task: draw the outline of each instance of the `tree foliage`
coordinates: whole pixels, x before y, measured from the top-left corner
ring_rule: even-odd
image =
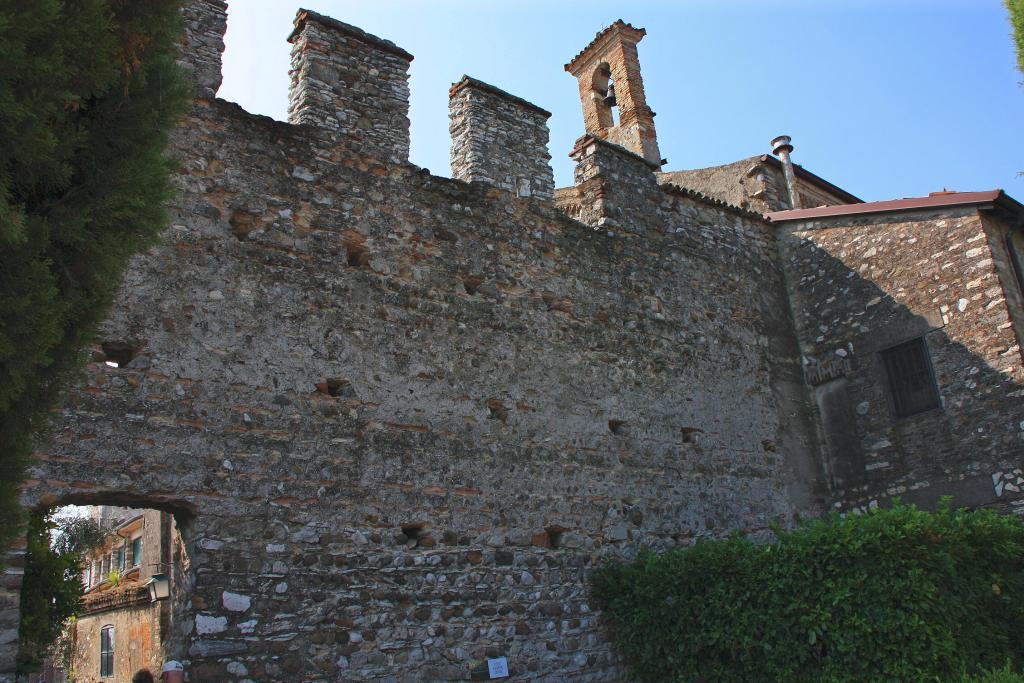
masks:
[[[648,681],[960,681],[965,674],[1024,661],[1024,523],[989,511],[970,512],[946,510],[932,514],[905,507],[816,521],[790,533],[781,533],[776,544],[758,545],[744,539],[699,543],[692,548],[640,556],[633,564],[608,566],[593,575],[593,592],[611,626],[613,638],[639,678]]]
[[[1010,20],[1013,30],[1013,36],[1016,47],[1018,69],[1024,74],[1024,0],[1004,0],[1010,16]]]
[[[81,352],[104,316],[120,283],[129,257],[149,245],[165,224],[163,203],[168,197],[171,162],[163,156],[167,133],[187,100],[187,86],[175,62],[179,21],[177,0],[5,0],[0,6],[0,210],[0,547],[8,547],[19,526],[18,492],[31,451],[33,438],[45,429],[48,411],[82,360]]]
[[[103,545],[107,531],[90,518],[75,518],[55,521],[51,514],[36,514],[29,519],[27,539],[26,568],[21,593],[19,634],[18,673],[22,674],[37,670],[52,646],[61,634],[65,621],[79,613],[83,591],[82,576],[84,554]]]

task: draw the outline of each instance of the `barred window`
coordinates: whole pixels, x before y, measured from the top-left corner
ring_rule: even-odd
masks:
[[[887,375],[895,413],[897,417],[906,417],[939,407],[940,401],[925,340],[920,337],[881,352]]]
[[[100,636],[100,677],[109,677],[113,676],[114,638],[114,626],[106,626],[101,629]]]

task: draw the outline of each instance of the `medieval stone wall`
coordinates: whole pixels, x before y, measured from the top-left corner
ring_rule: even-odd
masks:
[[[275,122],[221,101],[200,99],[174,136],[172,153],[181,160],[171,224],[158,247],[133,260],[103,336],[133,356],[117,368],[106,365],[102,349],[55,419],[54,440],[43,449],[24,494],[29,508],[72,502],[129,503],[176,511],[188,558],[189,600],[181,599],[168,654],[187,661],[193,680],[461,680],[480,657],[506,655],[517,680],[621,680],[624,675],[587,596],[586,574],[600,559],[740,532],[764,539],[770,526],[819,511],[814,434],[771,232],[761,219],[685,193],[660,191],[650,173],[610,153],[594,164],[590,178],[636,178],[652,201],[647,217],[635,202],[602,229],[567,218],[550,203],[441,177],[393,160],[391,148],[351,145],[313,126]]]
[[[898,215],[842,217],[782,225],[780,245],[810,384],[814,384],[829,449],[837,506],[865,506],[896,495],[908,501],[933,506],[941,495],[951,494],[958,504],[1022,509],[1020,463],[1024,454],[1024,392],[1020,350],[1007,301],[1019,302],[1019,292],[1006,293],[1002,282],[1012,282],[1005,256],[1000,259],[996,217],[983,219],[974,207]],[[909,417],[894,417],[886,373],[879,351],[920,336],[925,338],[942,404],[940,408]]]
[[[585,571],[600,557],[740,530],[755,534],[799,511],[786,486],[801,487],[783,461],[809,453],[787,424],[799,403],[781,404],[769,381],[778,363],[772,339],[786,324],[781,297],[749,274],[771,274],[772,249],[759,228],[691,201],[673,232],[629,240],[593,232],[537,202],[348,156],[331,159],[298,130],[216,102],[201,104],[175,140],[184,167],[174,220],[163,245],[134,263],[105,334],[138,348],[136,367],[90,366],[89,379],[69,401],[26,498],[30,504],[129,490],[154,500],[186,501],[197,513],[184,533],[195,571],[194,626],[181,654],[204,680],[236,680],[235,670],[259,680],[374,679],[401,671],[421,680],[461,678],[474,657],[505,653],[520,676],[615,680],[621,675],[586,596]]]
[[[27,508],[40,509],[68,503],[128,505],[174,512],[173,590],[159,623],[168,655],[185,661],[193,681],[465,680],[485,657],[507,656],[515,680],[617,681],[626,677],[587,594],[587,572],[601,561],[739,532],[764,540],[773,526],[824,510],[826,482],[839,509],[869,506],[895,495],[927,504],[950,492],[962,503],[1022,509],[1021,356],[1013,321],[1023,308],[999,217],[965,209],[898,217],[858,216],[772,226],[754,212],[778,208],[781,174],[763,157],[688,175],[662,174],[642,90],[635,44],[642,31],[619,22],[584,51],[610,63],[634,151],[609,143],[606,124],[577,141],[575,185],[551,195],[543,109],[469,78],[452,90],[453,180],[438,178],[408,163],[408,52],[330,17],[302,10],[295,24],[289,124],[253,115],[211,96],[218,83],[226,6],[219,0],[197,0],[186,9],[185,60],[197,78],[197,101],[172,138],[179,165],[171,223],[158,246],[134,259],[84,379],[54,416],[54,439],[42,447],[23,496]],[[893,419],[879,351],[916,336],[925,338],[943,401],[942,409]],[[16,561],[6,574],[0,604],[0,662],[13,663],[19,577]],[[596,108],[598,62],[580,70],[584,112],[611,115]],[[740,186],[740,207],[719,193],[729,182]]]

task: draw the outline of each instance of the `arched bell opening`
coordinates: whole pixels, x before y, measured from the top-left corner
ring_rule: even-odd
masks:
[[[601,128],[609,128],[617,126],[619,121],[619,114],[614,81],[609,63],[603,62],[596,67],[592,77],[592,93],[598,117],[598,121]]]

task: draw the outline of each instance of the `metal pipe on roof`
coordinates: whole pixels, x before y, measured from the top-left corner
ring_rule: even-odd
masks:
[[[773,154],[778,156],[782,164],[787,193],[789,199],[790,209],[798,209],[802,208],[796,186],[796,180],[794,167],[789,154],[795,149],[791,143],[791,137],[786,135],[780,135],[771,141]]]

